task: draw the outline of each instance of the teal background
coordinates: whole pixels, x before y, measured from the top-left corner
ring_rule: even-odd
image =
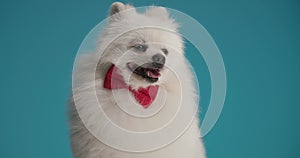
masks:
[[[212,0],[208,1],[166,0],[157,1],[145,0],[129,1],[136,6],[141,6],[155,4],[177,9],[195,18],[207,29],[214,39],[222,54],[226,68],[228,82],[227,96],[223,111],[215,127],[204,139],[209,158],[217,158],[221,157],[238,158],[268,157],[277,158],[300,158],[300,134],[300,105],[299,101],[300,87],[300,3],[296,0],[234,0],[220,1]],[[51,158],[55,157],[68,158],[72,157],[69,145],[66,101],[71,89],[71,81],[72,65],[78,48],[87,33],[97,24],[105,18],[111,1],[107,0],[100,0],[80,1],[54,0],[50,1],[38,0],[18,1],[0,1],[0,73],[0,97],[0,158]],[[205,62],[196,60],[195,50],[193,46],[187,42],[187,55],[198,74],[201,92],[202,118],[205,113],[210,95],[209,75]]]

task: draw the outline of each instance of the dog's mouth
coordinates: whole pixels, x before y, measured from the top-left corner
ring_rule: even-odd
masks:
[[[127,65],[127,66],[131,72],[132,71],[135,74],[139,76],[140,76],[148,81],[153,83],[157,81],[158,81],[159,77],[161,76],[160,72],[162,69],[164,65],[163,64],[155,63],[155,62],[143,64],[144,65],[139,66],[136,64],[132,62],[128,62]]]

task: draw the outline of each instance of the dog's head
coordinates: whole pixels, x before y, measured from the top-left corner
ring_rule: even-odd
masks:
[[[108,25],[100,42],[105,43],[108,45],[103,54],[103,62],[114,64],[118,68],[126,83],[134,88],[145,87],[151,85],[164,83],[167,79],[167,73],[173,65],[183,56],[183,44],[181,36],[177,32],[177,25],[173,19],[169,18],[169,14],[165,8],[161,7],[151,7],[146,10],[145,13],[138,13],[135,8],[129,5],[125,5],[119,2],[116,2],[111,5],[109,20],[108,21]]]

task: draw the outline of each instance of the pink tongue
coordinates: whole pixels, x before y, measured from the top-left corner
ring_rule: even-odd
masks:
[[[151,71],[147,71],[147,75],[153,78],[159,78],[161,76],[160,73],[156,72],[158,73],[154,73]]]

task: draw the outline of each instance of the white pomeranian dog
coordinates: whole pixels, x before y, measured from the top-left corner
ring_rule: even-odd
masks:
[[[183,40],[178,31],[178,25],[175,20],[170,18],[167,10],[162,7],[151,6],[143,13],[138,13],[135,7],[118,2],[111,5],[107,26],[101,35],[95,52],[78,56],[73,75],[73,92],[69,103],[70,117],[71,147],[75,158],[205,158],[205,152],[200,133],[198,115],[198,93],[194,73],[185,58]],[[115,130],[111,130],[111,124],[125,131],[133,131],[128,136],[120,134]],[[135,134],[133,138],[129,136]]]

